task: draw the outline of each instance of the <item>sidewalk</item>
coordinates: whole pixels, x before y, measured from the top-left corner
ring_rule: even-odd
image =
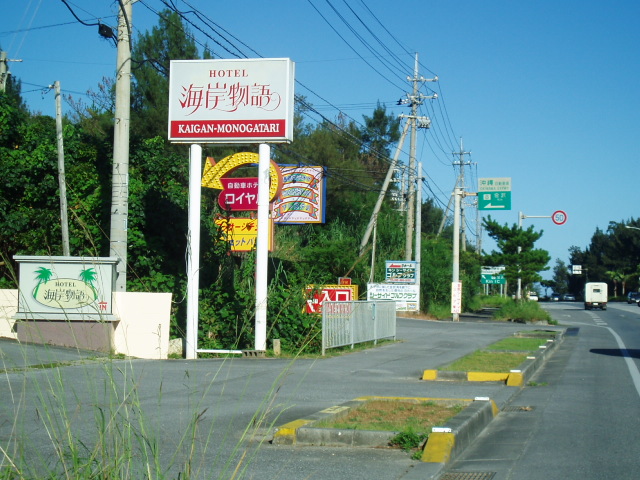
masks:
[[[131,382],[139,408],[162,449],[162,461],[172,454],[179,438],[195,414],[199,416],[195,478],[232,478],[232,472],[238,470],[234,478],[279,479],[436,479],[443,466],[411,460],[408,454],[392,449],[272,445],[269,441],[277,427],[362,396],[390,396],[470,399],[489,396],[501,408],[518,389],[501,383],[429,382],[420,379],[424,369],[434,369],[518,331],[561,328],[486,321],[441,322],[399,318],[396,343],[330,358],[298,360],[238,358],[231,360],[115,360],[109,369],[91,353],[41,346],[25,346],[0,339],[0,360],[4,369],[62,361],[72,364],[59,370],[66,397],[78,420],[94,418],[92,406],[109,400],[96,398],[109,375]],[[57,369],[20,369],[0,376],[0,393],[3,399],[13,398],[8,393],[24,387],[25,393],[19,404],[8,401],[0,405],[0,418],[9,418],[43,401],[26,377],[42,386],[42,379]],[[37,418],[25,415],[21,431],[40,432],[43,438],[29,438],[30,442],[46,446],[47,441]],[[0,445],[6,446],[11,436],[10,425],[0,423]],[[93,421],[80,428],[81,435],[90,435]]]

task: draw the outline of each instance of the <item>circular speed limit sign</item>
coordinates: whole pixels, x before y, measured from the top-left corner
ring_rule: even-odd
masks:
[[[551,219],[557,225],[563,225],[567,220],[567,215],[564,211],[560,210],[553,212]]]

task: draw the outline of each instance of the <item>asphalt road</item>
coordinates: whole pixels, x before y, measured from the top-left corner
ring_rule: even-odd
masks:
[[[586,480],[607,479],[637,479],[640,474],[640,373],[640,309],[636,305],[610,304],[608,310],[585,311],[581,303],[543,304],[563,326],[579,329],[575,335],[567,336],[561,347],[532,380],[538,385],[526,387],[512,400],[509,408],[499,414],[461,458],[448,468],[449,473],[474,472],[484,475],[479,478],[531,480],[548,479]],[[452,476],[451,479],[469,477]]]
[[[268,442],[278,426],[364,395],[458,398],[490,397],[498,402],[502,411],[459,461],[445,467],[449,480],[472,478],[515,479],[635,479],[640,468],[640,444],[637,440],[640,420],[639,354],[640,308],[632,305],[611,305],[608,311],[584,311],[580,303],[543,304],[564,327],[574,328],[535,378],[533,385],[521,389],[497,383],[421,382],[422,370],[440,366],[520,330],[542,328],[530,325],[486,322],[482,317],[459,323],[398,319],[398,343],[326,359],[140,360],[111,360],[85,352],[0,340],[0,444],[0,473],[10,460],[24,467],[25,478],[42,478],[43,474],[85,462],[99,445],[103,467],[126,465],[119,478],[177,478],[190,468],[191,478],[236,479],[436,479],[444,469],[410,459],[406,453],[393,449],[337,448],[273,445]],[[56,453],[57,447],[65,452],[64,463]],[[96,461],[90,463],[94,469],[102,464]]]
[[[420,380],[423,369],[438,367],[515,332],[539,327],[509,323],[485,323],[476,318],[473,322],[438,322],[398,319],[398,343],[326,359],[260,359],[244,358],[229,360],[109,360],[73,350],[21,345],[0,339],[0,438],[0,446],[6,454],[0,461],[5,467],[10,460],[26,469],[26,478],[42,478],[43,474],[85,462],[98,445],[103,468],[126,465],[129,478],[146,478],[145,458],[150,458],[151,478],[176,478],[190,468],[192,478],[305,479],[395,479],[418,473],[418,478],[428,478],[435,470],[395,449],[331,448],[273,445],[268,442],[277,426],[364,395],[457,398],[490,397],[494,399],[506,398],[518,390],[500,383],[472,384],[465,382],[427,382]],[[63,463],[55,450],[66,452]],[[97,469],[101,462],[95,461],[91,466]]]

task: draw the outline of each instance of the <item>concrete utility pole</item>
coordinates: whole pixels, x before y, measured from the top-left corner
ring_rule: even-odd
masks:
[[[460,167],[459,180],[458,184],[463,190],[465,187],[465,171],[464,167],[471,164],[471,161],[466,162],[464,160],[464,155],[469,155],[471,154],[470,150],[469,152],[464,151],[462,138],[460,138],[460,151],[451,153],[454,155],[459,155],[459,160],[452,163]],[[460,212],[461,218],[461,239],[460,237],[461,247],[462,251],[466,251],[466,223],[465,214],[464,203],[461,203],[461,208]]]
[[[453,236],[453,251],[452,274],[452,285],[459,283],[460,249],[460,236],[459,232],[460,224],[460,207],[462,198],[464,194],[463,189],[457,186],[454,190],[454,212],[453,227],[454,231]],[[459,321],[459,312],[452,310],[452,321]],[[453,298],[452,300],[452,308],[453,306]]]
[[[0,92],[5,92],[8,79],[10,73],[8,70],[7,62],[22,62],[22,60],[12,59],[7,59],[7,52],[3,51],[0,51]]]
[[[415,238],[415,260],[417,268],[416,273],[416,283],[420,288],[421,277],[420,273],[421,269],[421,237],[422,217],[421,213],[422,197],[422,162],[418,162],[417,174],[416,205]],[[418,305],[420,305],[420,298],[418,298]],[[418,310],[420,310],[419,306]]]
[[[362,255],[370,237],[372,231],[377,222],[377,218],[385,196],[394,172],[398,159],[401,150],[408,130],[409,123],[406,122],[395,153],[386,176],[381,190],[368,225],[360,245],[359,255]]]
[[[118,31],[115,113],[114,138],[114,152],[112,174],[112,193],[110,243],[110,254],[119,260],[116,267],[117,272],[115,292],[126,292],[127,258],[128,202],[129,188],[129,139],[130,117],[131,56],[132,5],[135,0],[122,0],[119,16]]]
[[[57,148],[58,152],[58,175],[60,195],[61,228],[62,236],[63,256],[70,256],[69,234],[67,205],[65,167],[63,140],[62,109],[61,104],[61,90],[59,81],[55,81],[51,88],[55,88],[56,114]]]
[[[419,89],[419,84],[425,82],[434,82],[438,80],[437,76],[432,79],[427,79],[418,76],[418,56],[417,52],[415,56],[414,73],[413,77],[407,77],[407,80],[413,83],[413,90],[411,95],[407,95],[407,101],[401,101],[401,103],[410,103],[411,107],[411,115],[400,115],[400,117],[408,118],[408,123],[411,127],[409,170],[409,175],[407,203],[407,220],[406,229],[405,260],[409,261],[413,258],[412,251],[412,242],[414,233],[415,213],[415,190],[416,168],[416,144],[417,128],[429,128],[431,121],[426,117],[418,117],[417,110],[423,99],[433,99],[437,98],[437,94],[426,96],[418,93]]]

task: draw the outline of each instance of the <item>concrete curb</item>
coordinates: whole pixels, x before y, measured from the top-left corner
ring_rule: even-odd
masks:
[[[443,427],[434,427],[423,449],[420,463],[411,468],[402,476],[403,480],[438,479],[446,465],[456,459],[477,437],[491,422],[501,409],[530,379],[558,347],[562,343],[566,330],[556,332],[538,351],[531,355],[515,370],[505,373],[487,375],[480,372],[470,376],[465,372],[439,372],[435,370],[426,370],[422,380],[443,380],[443,376],[449,381],[483,381],[504,382],[510,388],[500,394],[494,399],[487,397],[478,397],[474,399],[438,398],[413,398],[422,401],[445,401],[453,404],[465,402],[469,403],[460,413],[451,419]],[[413,397],[372,397],[358,398],[340,405],[328,408],[302,419],[290,422],[278,428],[272,441],[273,444],[289,445],[293,444],[310,445],[362,447],[376,447],[388,445],[389,439],[398,432],[359,431],[317,428],[312,424],[329,416],[345,414],[348,409],[355,407],[368,400],[377,398],[394,399],[408,399]]]
[[[505,382],[507,386],[523,386],[533,375],[539,367],[563,340],[565,331],[555,332],[554,338],[547,340],[547,344],[540,347],[538,351],[531,354],[527,358],[518,368],[507,372],[470,372],[448,371],[440,371],[436,369],[428,369],[423,371],[422,380],[431,381],[459,381],[482,382]]]
[[[492,399],[478,397],[461,412],[441,427],[434,427],[424,448],[421,461],[431,463],[447,463],[461,452],[474,440],[499,412],[496,404]]]
[[[368,396],[355,399],[337,406],[333,406],[313,414],[304,419],[299,419],[283,425],[275,432],[272,443],[278,445],[339,446],[362,447],[387,447],[392,438],[400,432],[390,431],[371,431],[361,430],[324,428],[315,426],[319,421],[346,415],[351,408],[356,408],[370,400],[399,400],[413,402],[435,402],[447,405],[472,404],[473,400],[467,399],[412,397],[393,397]]]

